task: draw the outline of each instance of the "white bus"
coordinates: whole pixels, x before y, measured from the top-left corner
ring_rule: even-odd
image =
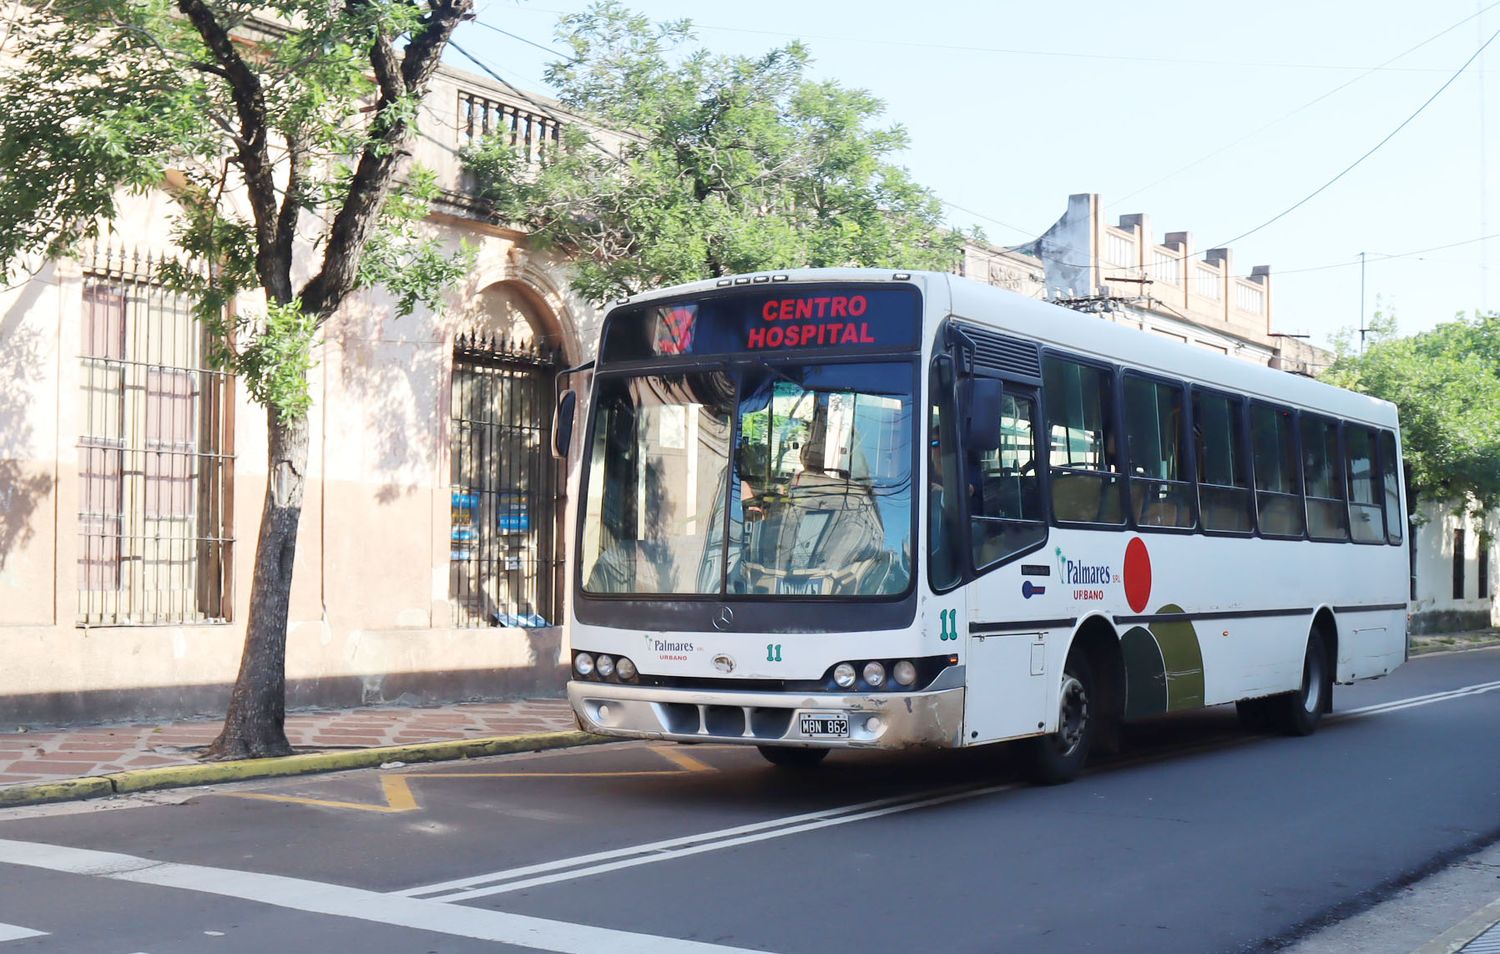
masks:
[[[945,274],[812,269],[711,280],[629,298],[606,315],[583,433],[570,605],[571,703],[585,729],[613,736],[755,745],[775,765],[811,766],[834,748],[961,747],[1025,739],[1039,780],[1064,781],[1115,740],[1122,720],[1234,702],[1245,722],[1307,735],[1331,705],[1333,684],[1386,675],[1406,659],[1406,561],[1398,417],[1390,404]],[[554,449],[570,445],[576,399],[569,391],[560,401]]]

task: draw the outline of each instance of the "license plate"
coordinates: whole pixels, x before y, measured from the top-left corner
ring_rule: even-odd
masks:
[[[847,714],[831,712],[815,712],[800,715],[801,734],[808,737],[839,738],[847,738],[849,734],[849,723]]]

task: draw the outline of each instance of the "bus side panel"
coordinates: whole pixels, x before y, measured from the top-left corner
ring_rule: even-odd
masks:
[[[1036,734],[1046,728],[1049,687],[1060,676],[1046,664],[1047,636],[1042,632],[996,634],[970,634],[967,638],[967,666],[968,688],[965,707],[964,744],[971,745]]]

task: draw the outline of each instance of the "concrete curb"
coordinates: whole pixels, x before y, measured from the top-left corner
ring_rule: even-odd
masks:
[[[1423,656],[1464,652],[1492,648],[1500,646],[1500,638],[1489,638],[1485,639],[1460,640],[1453,643],[1443,644],[1431,642],[1420,645],[1413,645],[1410,654],[1412,658]]]
[[[1416,950],[1413,954],[1454,954],[1485,933],[1500,921],[1500,898],[1479,910],[1458,925]]]
[[[581,731],[554,732],[378,747],[346,751],[319,752],[272,758],[169,766],[0,788],[0,808],[6,807],[88,799],[112,795],[182,787],[376,767],[388,762],[417,763],[464,759],[610,742],[617,740]]]

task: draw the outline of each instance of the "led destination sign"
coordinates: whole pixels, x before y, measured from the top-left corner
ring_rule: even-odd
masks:
[[[811,286],[748,290],[697,299],[619,309],[610,316],[603,335],[602,360],[635,360],[672,355],[703,355],[746,352],[775,352],[800,349],[829,348],[916,347],[920,316],[920,294],[912,287]]]

